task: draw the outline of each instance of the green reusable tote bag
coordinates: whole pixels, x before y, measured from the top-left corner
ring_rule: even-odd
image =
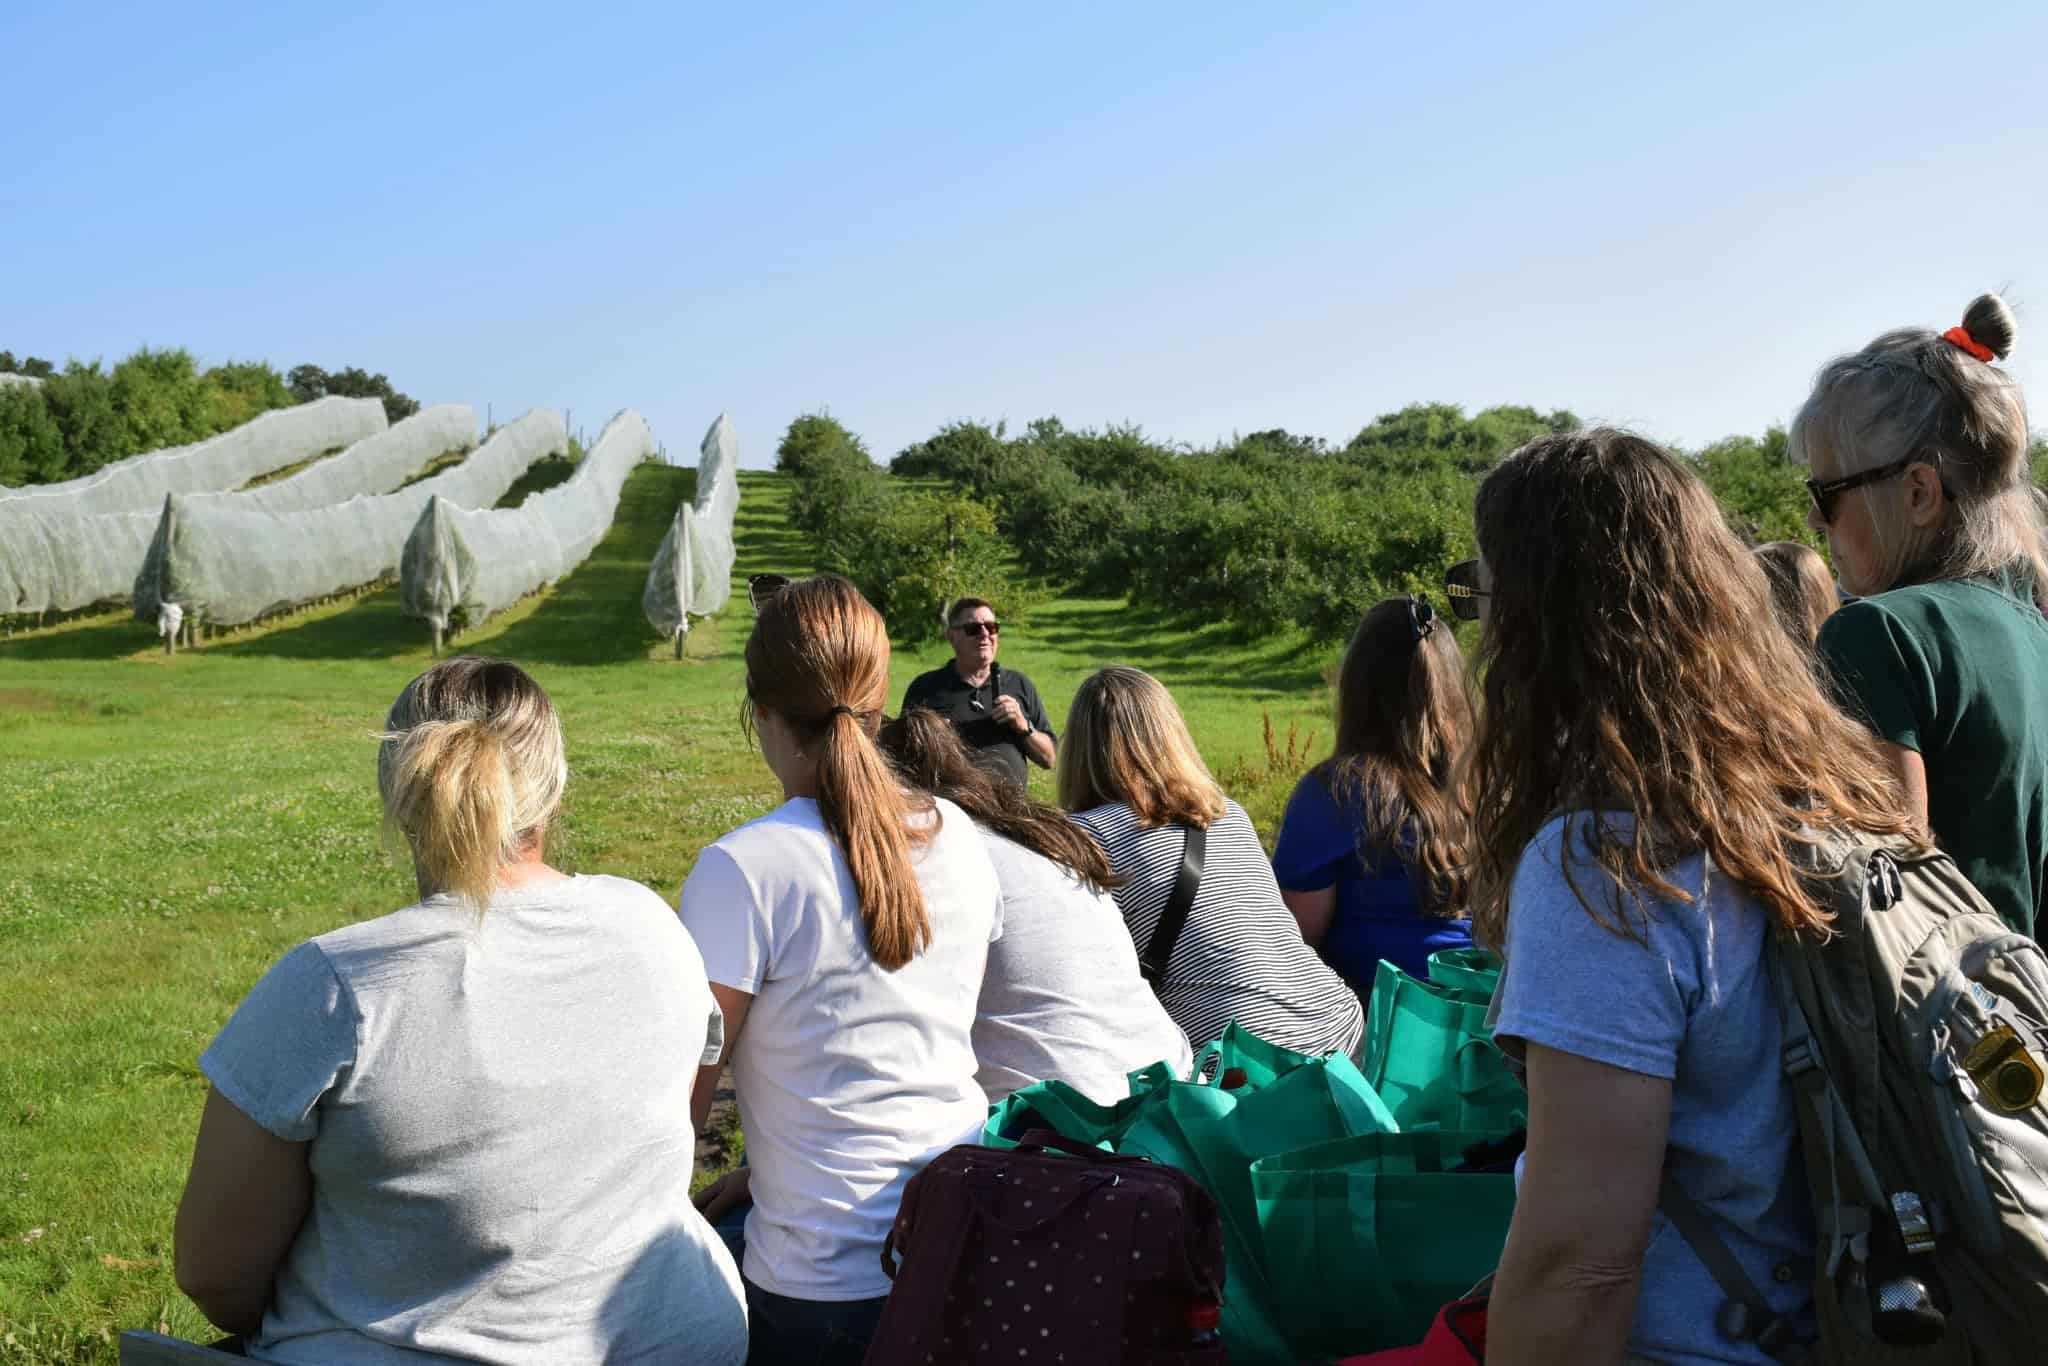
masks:
[[[1320,1061],[1316,1056],[1301,1054],[1264,1040],[1233,1021],[1226,1025],[1222,1035],[1195,1053],[1188,1080],[1214,1085],[1234,1071],[1244,1073],[1239,1091],[1263,1089],[1298,1067]]]
[[[1516,1199],[1512,1173],[1450,1173],[1464,1150],[1491,1137],[1485,1134],[1423,1131],[1364,1135],[1302,1149],[1254,1163],[1252,1178],[1270,1284],[1296,1350],[1306,1359],[1358,1354],[1421,1342],[1440,1307],[1462,1296],[1498,1266]]]
[[[1111,1107],[1101,1106],[1067,1083],[1048,1079],[1020,1089],[991,1107],[983,1132],[983,1146],[1012,1150],[1031,1129],[1049,1128],[1061,1136],[1112,1151],[1136,1117],[1145,1097],[1138,1093]]]
[[[1474,947],[1439,951],[1429,956],[1427,974],[1430,981],[1457,990],[1471,993],[1489,1000],[1496,988],[1503,964],[1499,956],[1488,950]]]
[[[1379,965],[1369,1005],[1366,1047],[1361,1071],[1403,1129],[1435,1128],[1500,1135],[1526,1124],[1527,1095],[1509,1071],[1485,1024],[1489,998],[1411,977],[1384,960]]]
[[[1299,1359],[1275,1310],[1276,1297],[1264,1268],[1257,1211],[1251,1188],[1251,1164],[1261,1158],[1347,1136],[1393,1129],[1393,1117],[1348,1058],[1337,1055],[1302,1062],[1261,1088],[1224,1089],[1213,1083],[1155,1080],[1116,1150],[1146,1156],[1184,1170],[1216,1200],[1223,1222],[1227,1270],[1221,1329],[1233,1366],[1293,1366]]]

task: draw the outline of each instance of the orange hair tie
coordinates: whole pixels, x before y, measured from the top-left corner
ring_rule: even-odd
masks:
[[[1989,363],[1995,361],[1995,353],[1988,347],[1978,342],[1965,327],[1958,325],[1942,334],[1944,339],[1982,362]]]

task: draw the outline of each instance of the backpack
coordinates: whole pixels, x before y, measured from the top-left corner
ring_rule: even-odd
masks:
[[[2048,958],[2033,940],[2010,929],[1945,854],[1902,840],[1831,831],[1793,855],[1837,916],[1828,941],[1777,935],[1766,959],[1783,1026],[1782,1064],[1793,1093],[1818,1236],[1814,1283],[1820,1342],[1800,1343],[1787,1320],[1775,1318],[1698,1206],[1667,1178],[1660,1204],[1729,1297],[1717,1321],[1725,1336],[1753,1341],[1779,1360],[1833,1366],[2016,1365],[2048,1357],[2048,1108],[2043,1105],[2043,1066],[2048,1063]]]
[[[965,1145],[943,1152],[909,1182],[882,1254],[882,1266],[894,1282],[865,1360],[872,1366],[936,1361],[954,1366],[1024,1366],[1061,1361],[1069,1366],[1222,1366],[1226,1359],[1217,1330],[1225,1267],[1221,1219],[1214,1201],[1184,1173],[1141,1157],[1113,1155],[1041,1129],[1028,1132],[1015,1151]]]

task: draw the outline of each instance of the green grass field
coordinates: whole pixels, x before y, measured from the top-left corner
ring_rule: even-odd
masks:
[[[260,972],[305,937],[402,906],[413,897],[410,870],[380,843],[371,735],[398,689],[429,662],[425,625],[401,616],[393,587],[163,657],[149,629],[123,616],[83,619],[0,642],[0,1348],[0,1362],[111,1362],[119,1329],[150,1326],[191,1338],[208,1332],[170,1277],[171,1224],[205,1088],[194,1061]],[[572,777],[554,863],[637,878],[672,899],[701,847],[780,799],[771,777],[739,730],[748,572],[809,570],[807,545],[785,523],[789,484],[779,475],[742,472],[734,602],[691,634],[683,661],[643,623],[638,604],[646,566],[694,472],[648,465],[631,476],[613,532],[574,575],[457,640],[455,649],[512,657],[540,678],[563,713]],[[1174,689],[1211,764],[1270,837],[1302,750],[1327,748],[1327,655],[1289,638],[1247,644],[1228,632],[1104,600],[1062,599],[1006,626],[1002,661],[1033,675],[1058,723],[1079,679],[1103,663],[1151,668]],[[895,658],[893,693],[946,654],[929,641]],[[1269,758],[1268,719],[1281,755]]]

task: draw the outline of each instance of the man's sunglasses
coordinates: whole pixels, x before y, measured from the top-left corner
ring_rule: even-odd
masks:
[[[1924,463],[1919,456],[1909,456],[1885,465],[1826,481],[1807,479],[1804,484],[1814,508],[1824,524],[1831,524],[1836,501],[1842,493],[1899,475],[1916,462]]]
[[[952,629],[976,636],[986,635],[990,637],[999,635],[1000,627],[998,622],[967,621],[956,625]]]
[[[1470,559],[1453,564],[1445,571],[1443,583],[1453,617],[1463,621],[1478,620],[1480,613],[1480,599],[1490,597],[1490,593],[1478,587],[1478,559]]]
[[[772,573],[759,573],[748,576],[748,590],[750,605],[758,613],[764,604],[794,581],[788,576]]]

